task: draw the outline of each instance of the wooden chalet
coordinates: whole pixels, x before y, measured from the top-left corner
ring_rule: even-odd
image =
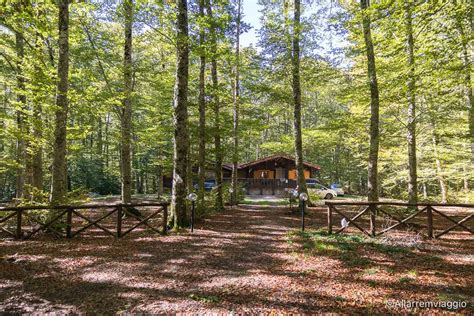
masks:
[[[282,154],[277,154],[246,163],[238,166],[238,181],[244,185],[248,195],[281,195],[285,193],[285,189],[290,188],[295,188],[297,176],[295,158],[291,156]],[[311,178],[318,178],[319,174],[320,166],[308,162],[304,162],[304,174],[306,179]],[[226,163],[223,170],[224,181],[230,181],[232,166]]]

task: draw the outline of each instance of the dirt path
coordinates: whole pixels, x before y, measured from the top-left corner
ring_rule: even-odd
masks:
[[[288,232],[299,227],[299,218],[285,208],[247,206],[223,212],[199,223],[193,235],[187,234],[167,236],[134,235],[120,240],[109,238],[78,238],[71,240],[0,241],[0,311],[19,312],[51,312],[55,311],[97,313],[138,312],[154,313],[193,312],[298,312],[335,311],[351,313],[383,312],[387,311],[386,300],[406,292],[407,299],[416,294],[422,298],[452,281],[450,290],[470,295],[469,285],[472,280],[472,263],[465,268],[454,265],[459,276],[448,275],[445,280],[439,275],[440,283],[434,285],[432,279],[427,286],[398,285],[391,287],[390,280],[380,281],[380,286],[370,288],[359,274],[364,268],[345,265],[334,256],[311,256],[300,254],[289,239]],[[325,220],[323,211],[315,211],[308,215],[308,226],[321,227]],[[406,255],[409,266],[419,257]],[[397,270],[390,272],[396,280]],[[400,257],[389,259],[396,262]]]

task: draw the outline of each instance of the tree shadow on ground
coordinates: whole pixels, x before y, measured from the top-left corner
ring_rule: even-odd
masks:
[[[422,256],[412,251],[395,253],[383,248],[360,247],[352,249],[348,242],[334,241],[333,248],[349,248],[346,257],[331,250],[316,253],[304,248],[304,242],[296,241],[292,245],[287,231],[299,228],[299,217],[286,214],[287,207],[255,207],[246,206],[225,211],[197,223],[195,233],[165,236],[153,235],[143,231],[133,232],[125,238],[117,239],[91,233],[71,240],[53,239],[45,236],[29,241],[1,240],[1,258],[0,279],[3,283],[0,295],[0,310],[11,312],[51,312],[56,311],[90,313],[145,312],[151,313],[185,312],[264,312],[277,311],[303,313],[319,311],[332,311],[349,313],[390,312],[384,301],[402,294],[424,296],[444,290],[448,280],[454,284],[449,287],[455,294],[472,295],[468,283],[472,275],[472,266],[456,264],[441,258],[431,262],[427,258],[437,256],[431,252]],[[308,212],[308,225],[321,227],[324,223],[325,213]],[[399,275],[408,273],[410,268],[420,271],[414,282],[400,282]],[[421,279],[428,273],[436,274],[439,284]],[[364,264],[352,258],[356,249],[361,258],[367,258]],[[368,271],[377,267],[384,273]],[[384,267],[391,270],[385,274]]]

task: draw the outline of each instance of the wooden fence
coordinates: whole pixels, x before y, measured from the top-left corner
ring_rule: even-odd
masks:
[[[346,220],[347,225],[342,226],[334,232],[339,234],[351,225],[369,236],[373,237],[381,235],[400,226],[404,226],[415,231],[426,230],[426,234],[428,238],[438,238],[446,234],[456,228],[460,228],[464,231],[474,234],[473,229],[465,225],[474,215],[474,204],[414,204],[391,202],[326,202],[327,212],[328,233],[332,235],[333,231],[334,221],[333,217],[336,213]],[[445,207],[456,209],[468,209],[467,214],[455,215],[463,218],[459,220],[454,219],[455,216],[450,216],[439,210]],[[400,217],[393,213],[384,209],[384,207],[400,207],[405,209],[407,214],[406,217]],[[388,218],[394,223],[377,231],[377,218],[381,217]],[[354,216],[350,216],[345,213],[341,209],[347,207],[358,207],[360,208]],[[356,220],[362,220],[364,215],[368,216],[369,230],[365,229],[360,223],[356,223]],[[434,226],[434,217],[442,218],[445,222],[439,222],[438,226],[442,226],[437,232]],[[415,219],[419,221],[416,223],[410,223],[410,221]],[[446,227],[446,222],[451,225]]]
[[[69,205],[53,206],[36,206],[14,207],[6,207],[0,208],[0,225],[0,230],[18,239],[28,239],[41,231],[49,231],[60,237],[72,238],[92,227],[97,228],[108,235],[119,238],[123,237],[139,227],[142,226],[157,233],[166,234],[167,230],[168,207],[169,203],[138,203],[136,204],[83,205],[73,206]],[[43,222],[31,214],[39,211],[49,211],[49,215]],[[149,223],[152,219],[157,217],[162,212],[161,229],[154,227]],[[144,208],[151,212],[145,215],[137,215],[136,208]],[[8,222],[16,228],[12,231],[5,226]],[[64,231],[58,229],[52,224],[64,225]],[[125,220],[128,220],[129,227],[123,226]],[[95,212],[98,218],[90,218]],[[108,226],[102,223],[108,218]],[[111,222],[111,215],[115,215],[115,219]],[[82,223],[78,223],[76,219],[80,219]],[[100,211],[105,212],[105,214],[100,214]],[[134,223],[129,223],[131,218]],[[29,223],[25,223],[26,218]],[[25,228],[30,228],[29,232]]]

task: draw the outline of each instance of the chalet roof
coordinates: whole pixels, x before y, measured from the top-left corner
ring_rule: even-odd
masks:
[[[264,162],[279,159],[284,159],[292,161],[295,161],[295,158],[293,156],[282,154],[277,154],[265,157],[264,157],[260,159],[243,164],[239,165],[239,169],[250,167],[258,164]],[[306,162],[302,163],[307,167],[309,167],[315,169],[320,169],[320,166],[318,165]]]

